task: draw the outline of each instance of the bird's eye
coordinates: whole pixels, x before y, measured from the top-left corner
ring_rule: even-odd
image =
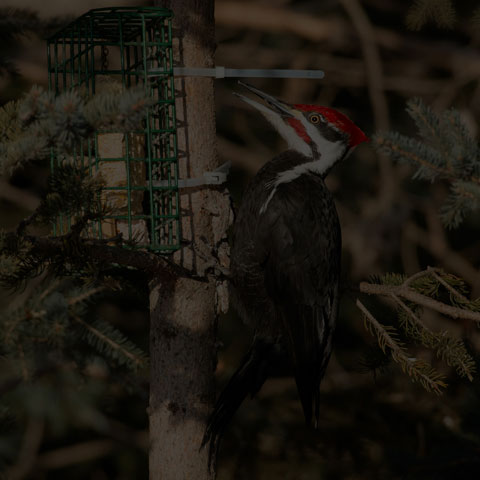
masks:
[[[319,115],[314,115],[316,114],[309,116],[309,121],[314,124],[318,124],[320,122],[320,118]]]

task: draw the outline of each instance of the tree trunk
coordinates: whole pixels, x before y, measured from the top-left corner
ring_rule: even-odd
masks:
[[[150,296],[151,321],[150,348],[151,361],[150,420],[150,480],[213,479],[216,475],[208,470],[208,449],[200,449],[206,421],[214,396],[213,376],[216,360],[215,341],[217,286],[213,280],[203,283],[186,278],[173,278],[169,281],[152,281]],[[216,168],[213,78],[186,78],[176,79],[177,99],[177,126],[180,173],[181,178],[197,177]],[[223,241],[229,218],[229,202],[226,194],[206,186],[182,192],[181,201],[183,239],[193,243],[176,255],[176,260],[185,267],[202,275],[206,267],[204,255],[198,251],[209,252]],[[213,67],[214,45],[214,0],[172,0],[155,2],[157,6],[171,8],[174,12],[174,51],[177,65]]]

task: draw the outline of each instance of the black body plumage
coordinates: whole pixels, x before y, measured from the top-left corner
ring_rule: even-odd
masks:
[[[211,460],[215,458],[219,440],[225,427],[246,396],[255,394],[278,363],[288,360],[292,367],[307,424],[316,426],[319,414],[319,387],[331,354],[332,340],[338,308],[338,286],[340,269],[341,235],[339,222],[333,199],[321,176],[299,167],[309,161],[300,153],[290,149],[270,161],[259,171],[246,190],[234,227],[234,239],[231,257],[231,294],[232,304],[244,321],[252,325],[255,331],[252,347],[217,401],[204,437],[204,445],[210,443]]]

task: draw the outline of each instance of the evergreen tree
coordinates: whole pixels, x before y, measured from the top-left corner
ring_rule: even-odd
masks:
[[[474,357],[461,340],[455,338],[447,331],[433,331],[421,320],[423,308],[428,308],[455,319],[461,318],[475,322],[480,326],[480,298],[469,300],[467,284],[463,279],[438,269],[430,267],[409,277],[397,274],[389,274],[373,278],[371,283],[362,283],[359,288],[364,293],[378,295],[393,304],[397,320],[397,326],[386,326],[381,324],[359,299],[356,303],[363,315],[366,327],[377,339],[382,352],[390,355],[413,380],[418,381],[428,390],[438,393],[446,386],[441,375],[423,360],[411,357],[407,352],[403,338],[432,350],[435,355],[456,370],[457,374],[472,381],[476,370]],[[417,126],[419,138],[414,138],[395,132],[376,133],[374,143],[377,149],[397,162],[410,164],[416,169],[412,178],[431,182],[442,181],[449,185],[450,193],[438,213],[447,228],[457,228],[469,214],[478,213],[480,206],[480,146],[469,132],[458,111],[451,109],[438,115],[419,99],[411,99],[407,105],[407,111]]]
[[[408,27],[413,30],[421,30],[427,23],[432,22],[438,27],[444,29],[452,29],[457,21],[457,14],[455,2],[452,0],[414,0],[413,4],[410,8],[406,18],[406,22]],[[472,18],[474,24],[478,26],[480,19],[480,8],[477,7],[473,12]]]
[[[128,279],[131,273],[123,271],[117,262],[129,264],[129,252],[122,247],[122,238],[116,238],[110,243],[86,239],[84,233],[90,221],[102,218],[108,206],[98,201],[103,182],[73,162],[72,153],[74,147],[85,141],[98,129],[111,128],[121,132],[129,132],[140,124],[151,101],[145,98],[143,89],[130,89],[121,94],[106,91],[88,99],[77,90],[55,97],[37,86],[20,100],[10,102],[0,108],[0,170],[5,178],[22,169],[26,170],[33,164],[46,164],[54,151],[58,164],[48,181],[44,198],[36,211],[18,225],[16,232],[0,232],[0,284],[23,300],[14,302],[0,315],[0,379],[1,405],[0,420],[6,428],[1,429],[0,454],[4,467],[15,461],[22,442],[21,423],[31,418],[42,418],[48,428],[62,432],[71,421],[101,431],[108,429],[108,421],[97,404],[116,375],[139,392],[138,372],[144,372],[148,364],[147,354],[101,315],[97,306],[114,298],[123,287],[133,291],[139,290]],[[77,219],[67,235],[55,237],[31,234],[40,230],[49,231],[60,214]],[[14,468],[9,474],[15,478]]]

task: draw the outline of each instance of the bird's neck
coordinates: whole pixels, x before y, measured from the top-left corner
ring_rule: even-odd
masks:
[[[303,175],[311,175],[325,177],[329,170],[338,160],[324,154],[323,155],[312,152],[307,156],[294,149],[286,151],[266,164],[264,168],[264,184],[267,195],[266,199],[260,209],[260,214],[264,213],[267,209],[272,199],[281,185],[294,181]],[[342,152],[335,150],[328,152],[334,155],[338,155],[340,160],[341,155],[345,155],[345,146]]]
[[[348,148],[345,143],[341,141],[335,142],[325,140],[320,143],[316,143],[311,146],[306,144],[308,149],[294,149],[296,153],[300,153],[299,159],[294,162],[288,168],[278,173],[278,178],[280,184],[292,180],[303,174],[314,174],[322,176],[324,178],[335,164],[348,154]]]
[[[332,142],[325,139],[322,143],[313,144],[310,160],[303,164],[304,172],[301,173],[313,173],[322,176],[324,179],[334,165],[345,157],[348,152],[348,148],[343,141]]]

